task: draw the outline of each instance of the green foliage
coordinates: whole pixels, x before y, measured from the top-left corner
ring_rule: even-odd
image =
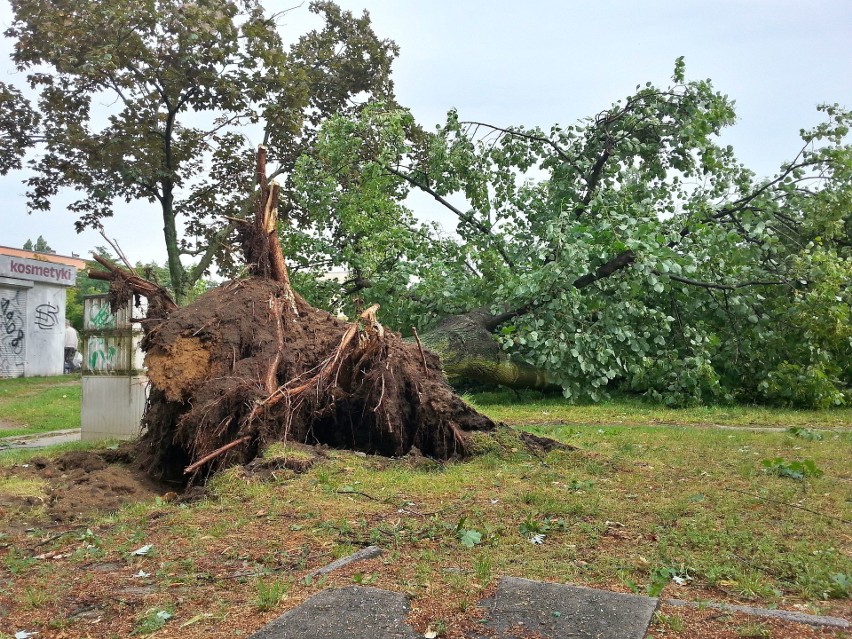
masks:
[[[657,568],[652,571],[650,576],[650,580],[646,588],[647,596],[654,597],[659,597],[667,585],[671,582],[672,578],[678,576],[678,572],[675,568]]]
[[[22,248],[26,250],[44,253],[51,253],[55,252],[47,243],[43,236],[39,235],[35,243],[34,244],[30,238],[24,244]]]
[[[468,530],[467,529],[459,531],[459,535],[460,543],[468,548],[472,548],[480,543],[482,539],[482,533],[475,530]]]
[[[455,527],[451,527],[454,533],[462,545],[468,548],[472,548],[481,543],[483,537],[482,533],[474,529],[465,528],[466,521],[467,521],[466,517],[461,517]]]
[[[797,480],[803,480],[807,477],[819,478],[823,476],[823,471],[817,467],[814,461],[810,459],[799,461],[787,461],[780,457],[776,457],[771,459],[765,459],[761,461],[761,465],[765,473]]]
[[[805,366],[783,362],[774,370],[770,371],[759,387],[765,397],[774,403],[788,406],[824,409],[845,404],[846,395],[840,388],[839,380],[825,371],[824,366]]]
[[[3,559],[4,568],[13,575],[19,575],[23,573],[39,561],[26,555],[19,550],[13,547]]]
[[[546,372],[570,400],[601,400],[614,389],[640,393],[673,406],[750,400],[809,407],[840,406],[852,387],[852,215],[852,149],[848,142],[852,114],[833,104],[820,107],[825,122],[802,134],[802,148],[770,178],[759,178],[738,162],[732,148],[719,142],[722,130],[736,121],[732,101],[706,81],[687,81],[683,60],[678,58],[672,84],[660,87],[648,83],[596,116],[546,130],[465,122],[453,110],[438,131],[428,134],[414,124],[408,111],[377,102],[353,117],[331,118],[324,126],[311,156],[300,161],[294,178],[308,226],[285,236],[293,254],[304,251],[303,264],[332,265],[348,272],[348,280],[314,291],[330,307],[348,309],[359,304],[382,303],[384,321],[400,330],[430,330],[442,317],[481,308],[508,318],[493,334],[507,354]],[[455,219],[454,228],[445,230],[416,223],[407,206],[407,195],[418,190],[441,203]]]
[[[574,479],[568,484],[567,488],[571,491],[575,492],[591,490],[595,486],[595,482],[591,480],[578,480]]]
[[[736,628],[737,636],[745,639],[750,638],[758,639],[763,638],[768,638],[772,637],[772,629],[764,623],[758,622],[749,622],[737,626]]]
[[[691,357],[679,358],[677,352],[672,351],[656,357],[643,358],[643,363],[634,365],[629,372],[633,374],[628,377],[627,387],[644,393],[652,399],[670,406],[693,406],[718,403],[731,400],[731,396],[722,389],[719,377],[711,362],[703,357]]]
[[[794,437],[810,441],[820,441],[824,438],[822,434],[809,428],[798,427],[794,427],[787,428],[787,432]]]
[[[36,135],[40,117],[33,109],[29,101],[22,96],[19,90],[4,83],[0,82],[0,175],[5,175],[11,170],[20,169],[22,165],[22,159],[29,148],[34,145],[34,139]]]
[[[84,327],[84,298],[88,295],[103,294],[109,292],[109,282],[101,280],[90,279],[87,274],[90,269],[102,270],[101,266],[95,261],[87,261],[85,268],[78,270],[75,285],[66,290],[66,317],[77,331],[82,331]],[[107,251],[101,247],[97,250],[103,256],[110,257]]]
[[[281,580],[267,580],[259,579],[256,583],[256,595],[253,603],[255,608],[259,611],[264,612],[275,608],[286,596],[290,586],[289,582]]]
[[[831,581],[829,587],[825,593],[828,598],[847,598],[852,597],[852,576],[842,573],[835,573],[830,576]]]
[[[529,515],[519,526],[520,533],[525,537],[532,537],[536,535],[542,535],[550,531],[550,525],[545,521],[540,520],[533,515]]]
[[[14,134],[0,148],[0,173],[20,164],[20,156],[31,143],[30,133],[23,125],[41,118],[40,138],[45,148],[31,163],[35,175],[27,179],[30,208],[46,210],[60,190],[72,189],[80,195],[68,208],[79,216],[77,228],[99,228],[119,201],[143,200],[158,206],[162,218],[171,282],[179,303],[186,300],[189,290],[217,258],[223,268],[233,267],[232,251],[224,250],[237,226],[223,217],[242,218],[253,208],[253,151],[244,127],[262,122],[271,165],[286,178],[300,153],[310,146],[319,122],[339,110],[353,110],[362,95],[389,97],[392,86],[388,75],[397,46],[374,35],[368,15],[357,17],[327,0],[313,1],[308,8],[323,18],[323,27],[305,34],[286,49],[276,23],[257,0],[139,3],[120,0],[60,0],[46,4],[38,0],[14,0],[14,20],[5,34],[15,42],[13,60],[39,94],[37,116],[16,91],[1,86],[0,130]],[[181,256],[194,256],[198,261],[192,266],[183,265]],[[180,221],[187,235],[179,236]]]
[[[685,623],[681,617],[674,615],[667,615],[658,611],[654,613],[658,622],[667,628],[675,632],[682,632],[685,627]]]

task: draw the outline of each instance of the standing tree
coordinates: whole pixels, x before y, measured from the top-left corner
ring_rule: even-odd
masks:
[[[327,304],[380,303],[395,310],[394,325],[404,330],[416,325],[441,356],[450,376],[521,385],[556,383],[568,397],[601,398],[609,387],[644,392],[671,403],[690,403],[736,397],[821,406],[844,402],[852,385],[850,213],[852,198],[852,152],[847,141],[851,115],[836,106],[823,107],[828,121],[804,135],[800,152],[773,177],[759,180],[736,160],[731,147],[719,144],[719,132],[734,122],[733,104],[707,81],[687,82],[679,59],[671,87],[646,86],[594,117],[547,131],[460,121],[455,111],[438,134],[418,136],[408,113],[376,104],[357,119],[335,118],[327,123],[313,155],[304,157],[298,170],[301,202],[311,213],[311,227],[287,231],[286,243],[307,249],[306,264],[334,257],[351,275]],[[457,219],[453,236],[415,222],[402,201],[412,188],[430,195]]]
[[[29,82],[40,92],[38,107],[41,114],[44,153],[31,164],[36,174],[27,180],[31,209],[49,209],[51,199],[64,187],[84,194],[68,207],[80,216],[77,228],[98,227],[120,201],[143,200],[159,206],[172,286],[180,302],[217,257],[230,264],[227,248],[236,228],[232,220],[244,217],[250,205],[251,186],[242,178],[250,171],[252,152],[244,126],[264,122],[264,138],[278,173],[287,174],[323,119],[340,110],[354,110],[356,97],[391,97],[390,65],[397,52],[395,44],[375,37],[367,14],[357,18],[328,1],[314,1],[309,8],[324,19],[324,28],[305,34],[287,49],[275,25],[280,15],[267,15],[258,0],[222,1],[154,0],[128,3],[120,0],[12,0],[15,21],[5,34],[17,40],[13,57],[20,70],[30,71]],[[12,162],[28,139],[13,136]],[[192,267],[184,266],[181,256],[198,259]]]

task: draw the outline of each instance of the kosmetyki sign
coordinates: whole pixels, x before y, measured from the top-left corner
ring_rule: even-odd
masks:
[[[63,265],[52,262],[22,258],[5,255],[0,255],[0,277],[5,277],[44,282],[68,286],[74,286],[76,281],[76,267]]]

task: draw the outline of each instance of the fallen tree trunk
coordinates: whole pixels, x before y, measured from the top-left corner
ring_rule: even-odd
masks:
[[[227,465],[250,462],[273,440],[318,443],[388,455],[404,455],[415,447],[423,454],[442,459],[465,456],[471,451],[469,432],[493,430],[495,424],[463,402],[446,383],[438,356],[386,329],[377,321],[375,306],[349,324],[309,305],[291,288],[276,232],[276,186],[265,181],[265,151],[258,153],[260,197],[254,221],[241,227],[242,246],[253,277],[232,281],[206,293],[186,307],[178,308],[163,289],[107,262],[113,306],[125,304],[132,295],[147,295],[150,304],[142,344],[151,387],[137,451],[141,465],[158,478],[199,480]]]
[[[508,357],[495,340],[492,333],[500,323],[501,316],[495,315],[484,309],[477,309],[464,314],[448,317],[434,329],[420,336],[424,345],[440,356],[444,372],[450,382],[454,384],[473,381],[516,388],[532,388],[536,389],[559,388],[549,381],[547,372]]]

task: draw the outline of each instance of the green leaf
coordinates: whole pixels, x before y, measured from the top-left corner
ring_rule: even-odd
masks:
[[[460,540],[461,544],[469,548],[472,548],[480,543],[482,539],[482,534],[475,530],[462,530],[460,533]]]

